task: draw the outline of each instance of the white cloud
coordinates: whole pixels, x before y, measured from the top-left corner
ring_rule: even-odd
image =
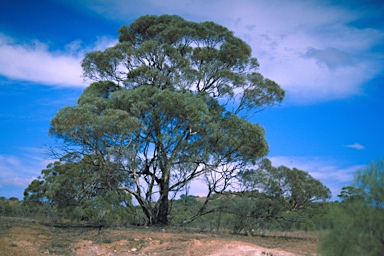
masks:
[[[13,79],[55,86],[83,87],[87,85],[83,80],[82,74],[81,61],[85,52],[96,50],[102,50],[115,44],[118,40],[105,37],[100,37],[94,44],[87,46],[83,46],[81,40],[76,40],[64,46],[65,52],[55,51],[50,51],[48,45],[37,41],[30,41],[33,43],[20,43],[10,37],[0,34],[0,67],[0,75]]]
[[[382,72],[383,63],[382,59],[383,55],[376,56],[370,51],[384,38],[384,32],[371,29],[359,29],[351,27],[347,24],[357,18],[357,14],[329,6],[322,6],[313,2],[291,1],[281,3],[268,9],[268,4],[261,6],[250,6],[238,23],[228,24],[236,33],[252,46],[255,55],[261,64],[261,72],[266,76],[278,82],[287,92],[287,100],[302,104],[344,98],[361,93],[363,84]],[[247,26],[254,29],[247,29]]]
[[[331,71],[332,70],[343,67],[349,66],[353,66],[353,62],[351,56],[347,53],[334,48],[329,48],[321,50],[320,50],[313,48],[309,48],[306,53],[305,55],[310,58],[312,58],[316,60],[318,65],[320,66],[324,65],[328,67]]]
[[[369,8],[354,9],[349,6],[331,5],[321,1],[254,1],[248,0],[238,1],[222,0],[202,1],[204,0],[188,1],[167,0],[161,1],[128,1],[117,0],[112,2],[100,0],[96,1],[83,1],[80,7],[76,0],[76,7],[97,13],[109,19],[125,22],[146,14],[177,14],[189,20],[196,21],[211,20],[227,27],[250,44],[261,65],[261,71],[265,76],[278,82],[287,92],[287,100],[299,104],[324,101],[347,97],[361,93],[363,84],[382,72],[383,66],[383,53],[375,53],[371,50],[379,45],[384,38],[384,32],[373,28],[360,28],[350,25],[357,20],[361,20],[372,15]],[[68,4],[75,6],[74,0]]]
[[[112,38],[104,36],[100,36],[96,41],[96,42],[86,48],[84,51],[85,52],[100,50],[104,50],[105,49],[113,46],[117,44],[118,43],[118,39],[116,38]]]
[[[50,52],[46,44],[36,41],[29,44],[16,42],[14,39],[0,34],[0,57],[0,74],[12,79],[34,82],[50,85],[63,86],[83,86],[82,81],[82,70],[80,64],[81,58],[71,56],[70,54]]]
[[[355,149],[360,150],[365,149],[365,146],[362,145],[358,143],[356,143],[352,144],[346,145],[346,147]]]
[[[65,49],[71,54],[77,54],[77,52],[81,49],[82,41],[80,39],[76,39],[78,40],[75,40],[66,45],[65,44]]]
[[[353,21],[360,21],[372,15],[370,7],[354,9],[349,6],[334,5],[321,1],[259,1],[245,0],[241,1],[223,0],[202,1],[204,0],[189,1],[167,0],[162,1],[142,0],[118,0],[114,1],[96,0],[86,0],[81,2],[68,0],[65,4],[80,11],[96,13],[108,19],[126,24],[142,15],[151,14],[176,14],[193,21],[202,21],[211,20],[227,27],[244,40],[252,47],[254,56],[258,58],[261,65],[260,71],[267,77],[276,81],[287,91],[287,101],[296,104],[303,104],[343,98],[362,93],[364,84],[383,72],[384,53],[372,50],[381,44],[384,38],[384,32],[374,28],[353,26]],[[83,86],[81,77],[82,73],[80,63],[83,53],[92,49],[104,49],[118,41],[101,37],[95,45],[83,47],[81,39],[66,44],[66,53],[51,53],[46,45],[40,43],[35,45],[13,44],[5,36],[0,36],[0,74],[13,78],[53,85],[76,86]]]
[[[12,171],[12,169],[18,169],[21,164],[21,163],[20,159],[14,156],[6,156],[0,155],[0,178],[5,178],[8,172]]]
[[[22,187],[26,188],[30,183],[33,179],[37,178],[40,174],[42,169],[46,168],[47,164],[53,161],[51,160],[45,159],[38,155],[29,153],[21,157],[9,155],[0,155],[0,188],[5,185],[10,185]]]

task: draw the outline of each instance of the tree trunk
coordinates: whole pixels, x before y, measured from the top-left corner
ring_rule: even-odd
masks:
[[[169,189],[170,169],[165,165],[164,165],[162,177],[160,184],[160,196],[159,201],[158,210],[156,218],[156,224],[164,225],[168,225],[168,221],[169,201]]]
[[[168,194],[168,190],[167,188],[165,192],[164,190],[162,194],[161,192],[161,197],[160,199],[157,217],[156,224],[167,225],[168,225],[168,217],[169,203]]]

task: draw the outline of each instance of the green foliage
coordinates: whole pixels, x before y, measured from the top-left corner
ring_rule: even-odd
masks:
[[[323,255],[381,255],[384,250],[384,210],[383,206],[384,190],[384,177],[383,160],[371,163],[367,168],[357,171],[354,186],[344,187],[340,195],[343,201],[337,204],[332,208],[331,215],[333,227],[323,238],[321,242],[321,250]]]
[[[382,235],[384,230],[384,214],[383,209],[374,208],[360,203],[353,202],[353,203],[335,205],[330,214],[333,223],[332,228],[323,238],[321,241],[321,247],[322,255],[382,255],[383,249],[383,239]]]
[[[175,224],[179,224],[186,220],[190,218],[201,208],[202,204],[202,202],[197,201],[198,197],[195,196],[182,194],[179,200],[174,200],[176,201],[172,202],[172,207],[170,211],[170,219],[171,223]]]
[[[33,218],[38,217],[42,217],[43,218],[47,216],[46,214],[48,211],[49,206],[45,205],[27,204],[23,201],[16,200],[13,198],[6,199],[5,197],[1,197],[0,200],[0,216],[17,217],[31,217]]]
[[[356,175],[355,182],[355,186],[363,191],[364,199],[366,203],[377,208],[384,209],[384,160],[379,160],[379,161],[371,163],[367,168],[359,170]]]
[[[257,169],[248,169],[239,173],[239,180],[246,191],[257,189],[261,189],[266,196],[278,200],[286,210],[293,211],[305,208],[308,203],[319,200],[324,201],[332,196],[329,189],[318,180],[313,178],[309,173],[295,168],[291,169],[284,166],[277,167],[273,167],[270,160],[265,158],[260,163]]]
[[[169,198],[185,187],[189,181],[204,176],[209,188],[209,195],[226,189],[237,172],[267,154],[268,150],[263,128],[244,119],[249,111],[253,112],[282,101],[284,92],[277,83],[265,78],[257,72],[258,62],[251,55],[251,48],[226,28],[212,22],[195,23],[186,21],[180,17],[167,15],[157,16],[147,15],[119,29],[119,44],[105,50],[87,53],[82,63],[84,76],[97,81],[84,90],[76,106],[62,108],[51,121],[50,135],[60,139],[64,144],[64,151],[71,154],[44,172],[42,178],[33,182],[26,191],[26,198],[30,201],[46,201],[63,208],[80,206],[86,209],[99,209],[101,204],[103,209],[112,202],[100,202],[112,193],[119,195],[127,192],[135,198],[147,219],[148,224],[167,224],[170,206]],[[210,210],[203,203],[196,213],[201,216]]]
[[[324,201],[330,198],[330,190],[319,181],[312,177],[306,172],[295,168],[291,169],[284,166],[277,167],[273,167],[269,159],[263,159],[259,164],[257,169],[248,169],[239,173],[238,178],[244,192],[235,194],[235,197],[230,199],[227,205],[227,209],[234,214],[234,232],[240,232],[251,229],[270,228],[285,230],[289,230],[302,229],[307,231],[315,229],[316,226],[312,219],[311,214],[317,216],[323,210],[323,205],[317,201]],[[317,214],[313,214],[316,210]]]
[[[0,215],[7,216],[12,216],[13,212],[13,208],[11,204],[5,200],[2,200],[1,204],[0,205]]]
[[[262,226],[267,224],[266,216],[268,213],[267,208],[269,203],[265,200],[258,200],[253,198],[243,197],[235,197],[222,201],[225,205],[227,212],[231,213],[231,217],[229,221],[230,226],[234,233],[240,233],[249,230],[253,228],[263,228]]]
[[[26,203],[32,205],[36,204],[41,205],[49,204],[52,208],[50,212],[55,221],[59,221],[63,219],[80,220],[86,220],[95,224],[100,224],[104,222],[106,217],[113,219],[117,217],[115,211],[121,208],[128,209],[127,207],[131,204],[131,196],[121,191],[116,191],[108,189],[110,183],[116,182],[115,180],[105,176],[113,174],[113,171],[107,172],[105,165],[101,165],[100,161],[92,156],[84,156],[82,159],[74,154],[68,154],[55,163],[48,165],[48,168],[42,171],[42,175],[38,180],[34,180],[26,189],[24,193],[24,199]]]
[[[251,234],[260,230],[293,231],[300,230],[307,231],[322,230],[330,228],[330,220],[327,214],[329,203],[313,202],[309,204],[306,208],[299,211],[286,212],[277,201],[267,200],[262,193],[253,192],[215,194],[211,197],[211,201],[206,210],[207,213],[187,225],[191,228],[196,228],[202,231],[209,232],[213,232],[230,231],[236,234]],[[178,200],[173,201],[172,208],[170,212],[170,220],[172,224],[178,224],[192,217],[196,211],[203,205],[205,198],[200,198],[192,196],[183,197]]]
[[[364,193],[362,189],[360,188],[356,188],[352,186],[345,186],[347,187],[343,187],[339,195],[338,196],[342,201],[347,202],[351,202],[360,201],[364,199]]]
[[[138,217],[140,213],[140,209],[135,209],[135,207],[110,207],[109,204],[98,208],[93,205],[90,207],[84,207],[84,205],[60,208],[59,207],[46,202],[40,203],[28,201],[18,201],[16,202],[8,200],[3,200],[0,205],[0,216],[33,218],[39,221],[54,223],[83,223],[87,225],[102,226],[124,226],[129,225],[144,224],[143,220]]]

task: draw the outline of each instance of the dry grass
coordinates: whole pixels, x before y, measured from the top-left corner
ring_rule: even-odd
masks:
[[[111,228],[103,229],[100,233],[98,228],[84,227],[55,227],[51,225],[42,224],[32,219],[12,218],[0,217],[0,255],[4,256],[11,255],[130,255],[184,255],[213,255],[271,255],[275,256],[282,255],[317,255],[317,236],[313,233],[298,232],[290,233],[264,231],[254,236],[244,236],[225,234],[203,234],[185,230],[169,228],[149,228],[141,227]]]

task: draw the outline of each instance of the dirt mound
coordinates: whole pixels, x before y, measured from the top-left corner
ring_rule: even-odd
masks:
[[[316,241],[300,239],[290,239],[267,237],[247,237],[228,235],[220,235],[191,233],[177,229],[145,228],[132,227],[124,228],[111,228],[103,229],[100,233],[97,228],[85,227],[57,227],[40,224],[32,220],[15,218],[0,218],[0,255],[87,255],[158,255],[189,255],[194,256],[205,255],[216,256],[247,255],[273,256],[316,255]]]

